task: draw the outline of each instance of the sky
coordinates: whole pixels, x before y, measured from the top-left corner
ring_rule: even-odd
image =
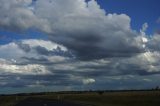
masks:
[[[160,79],[160,10],[159,8],[160,0],[0,0],[0,89],[0,94],[31,92],[60,91],[83,90],[113,90],[136,89],[150,89],[160,85],[159,81]]]

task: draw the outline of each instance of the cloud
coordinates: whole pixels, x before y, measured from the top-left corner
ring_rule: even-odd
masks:
[[[52,74],[52,72],[48,71],[45,66],[50,64],[62,62],[66,61],[68,57],[67,57],[61,53],[63,50],[64,54],[66,50],[67,51],[68,50],[64,47],[55,43],[49,41],[41,40],[27,39],[29,40],[23,40],[15,42],[12,42],[8,44],[2,45],[0,47],[0,63],[1,69],[0,67],[1,73],[2,74],[16,74],[29,75],[48,74]],[[48,51],[53,52],[52,55],[44,54],[42,54],[35,48],[39,47],[44,48],[48,53]],[[58,51],[57,52],[57,47],[60,49],[61,51]],[[58,55],[58,52],[60,52],[60,53],[62,56]],[[57,53],[54,53],[55,52]]]
[[[95,0],[90,0],[92,1],[85,2],[85,0],[66,0],[68,1],[60,0],[51,0],[53,1],[48,0],[42,1],[44,0],[31,1],[27,2],[22,0],[23,1],[11,0],[13,1],[8,3],[8,0],[1,0],[3,5],[0,5],[1,9],[0,22],[0,27],[4,28],[8,30],[26,30],[32,28],[37,29],[46,33],[49,37],[51,41],[55,42],[64,46],[74,53],[77,59],[84,60],[88,60],[99,59],[109,57],[128,57],[134,55],[138,53],[144,52],[144,48],[140,46],[142,42],[137,42],[136,38],[139,34],[131,29],[130,25],[130,21],[131,21],[130,17],[125,14],[110,14],[105,12],[105,10],[101,9]]]
[[[21,85],[16,85],[17,81],[10,83],[8,81],[1,81],[1,86],[5,87],[9,86],[14,87],[34,87],[38,86],[33,82],[40,81],[39,86],[48,86],[53,85],[58,86],[62,85],[69,86],[77,86],[82,84],[91,86],[101,82],[98,81],[106,77],[112,76],[135,75],[145,76],[147,75],[160,74],[159,68],[160,66],[159,61],[160,55],[158,51],[148,51],[129,57],[122,57],[106,58],[86,61],[82,60],[78,60],[72,57],[64,55],[57,55],[63,51],[68,51],[68,49],[62,46],[57,44],[50,41],[44,40],[29,39],[27,40],[21,40],[0,46],[0,57],[1,55],[0,64],[0,71],[2,76],[6,76],[6,75],[15,77],[20,76],[22,80]],[[40,53],[37,47],[43,48],[48,53]],[[58,52],[60,48],[61,52]],[[54,53],[55,50],[58,53]],[[23,84],[22,82],[27,82]],[[57,47],[59,48],[57,51]],[[150,50],[152,49],[147,49]]]
[[[26,52],[30,52],[31,49],[29,45],[25,44],[24,44],[21,42],[16,42],[18,47],[24,51]]]
[[[2,61],[0,61],[0,73],[3,74],[14,74],[29,75],[42,75],[40,74],[44,75],[47,74],[51,74],[51,72],[47,71],[44,66],[35,64],[25,65],[17,66],[19,65],[13,65],[12,63],[2,59]]]
[[[29,90],[31,87],[33,92],[35,87],[42,87],[40,88],[43,92],[45,87],[47,90],[49,86],[53,88],[58,87],[59,89],[63,86],[64,88],[68,87],[72,90],[76,89],[80,90],[89,89],[109,89],[113,88],[122,89],[126,89],[130,87],[133,88],[139,88],[138,84],[146,84],[145,87],[150,87],[144,82],[151,83],[145,79],[149,79],[148,76],[152,76],[155,74],[159,75],[159,52],[147,52],[139,54],[135,56],[130,57],[112,58],[108,58],[96,60],[85,61],[73,59],[69,57],[58,56],[52,55],[46,56],[36,53],[38,52],[33,52],[30,54],[30,52],[34,50],[34,47],[31,47],[31,51],[26,52],[17,46],[17,49],[23,51],[24,55],[18,55],[21,56],[26,56],[15,60],[13,59],[6,59],[4,58],[0,59],[0,80],[1,78],[0,84],[1,88],[5,88],[10,87],[13,89],[24,88],[24,87]],[[12,53],[18,52],[14,50]],[[31,55],[36,57],[29,57]],[[138,78],[141,76],[143,78]],[[38,46],[42,44],[36,45]],[[149,84],[152,85],[154,84]]]
[[[19,49],[19,48],[16,43],[12,42],[11,43],[4,45],[0,45],[0,52],[1,50],[0,54],[0,58],[10,59],[19,58],[17,57],[22,56],[26,54],[22,51],[24,50]]]
[[[139,87],[137,83],[141,85],[145,82],[149,82],[148,77],[160,74],[160,63],[159,65],[160,57],[159,46],[160,42],[160,38],[158,33],[155,34],[149,39],[145,33],[149,25],[145,22],[139,32],[136,31],[131,28],[131,18],[125,14],[112,14],[108,13],[99,6],[95,0],[91,0],[87,2],[84,0],[15,0],[0,0],[0,28],[18,33],[21,33],[31,29],[40,31],[44,33],[48,36],[49,40],[37,39],[29,39],[21,40],[2,45],[0,45],[0,80],[0,87],[23,87],[32,88],[48,86],[57,87],[65,87],[71,89],[81,89],[81,86],[100,89],[104,88],[115,88],[119,86],[123,87],[116,89],[128,88],[124,85],[128,85],[131,87]],[[132,76],[134,77],[127,77]]]
[[[147,47],[150,49],[148,50],[155,51],[160,51],[160,45],[159,47],[160,41],[160,34],[157,33],[156,35],[155,33],[147,44]]]
[[[145,31],[147,30],[148,26],[147,22],[146,24],[145,22],[142,26],[142,29],[140,29],[140,32],[142,36],[145,36],[146,35]]]
[[[0,3],[1,4],[0,7],[0,14],[1,12],[0,18],[1,22],[0,20],[0,28],[7,30],[6,29],[14,31],[19,31],[19,30],[23,31],[29,28],[34,27],[39,28],[45,30],[49,31],[48,30],[46,24],[48,23],[45,20],[37,18],[33,12],[32,9],[31,10],[29,6],[32,2],[32,0],[10,0],[12,1],[8,0],[1,0]]]
[[[158,64],[159,58],[159,52],[146,52],[135,56],[129,57],[117,58],[113,58],[107,59],[109,58],[99,60],[91,61],[81,61],[75,60],[69,57],[57,56],[56,55],[50,56],[42,56],[39,54],[33,54],[31,55],[36,55],[36,57],[23,57],[19,59],[19,61],[12,60],[10,61],[9,62],[14,65],[10,65],[13,66],[19,67],[19,65],[20,65],[28,67],[28,65],[33,64],[39,64],[39,66],[41,66],[45,67],[45,69],[54,74],[60,74],[73,75],[81,77],[83,76],[86,77],[98,77],[105,76],[122,75],[126,75],[130,74],[137,75],[147,75],[159,73],[159,67],[160,65]]]
[[[56,53],[60,52],[64,52],[64,55],[66,51],[67,53],[67,49],[63,46],[50,41],[34,39],[28,39],[26,40],[22,40],[9,43],[4,45],[0,45],[0,49],[1,53],[0,54],[0,58],[11,59],[17,58],[16,59],[23,57],[35,57],[39,56],[36,54],[40,54],[40,50],[37,49],[39,48],[43,48],[47,53],[49,52],[53,52],[53,53],[55,52],[54,56],[55,55],[59,55]],[[58,50],[60,51],[57,51]]]
[[[87,79],[83,79],[83,84],[91,84],[95,82],[95,79],[89,78]]]
[[[98,5],[94,0],[93,0],[83,5],[83,9],[87,12],[81,13],[78,12],[67,10],[70,11],[61,15],[57,22],[54,23],[55,27],[53,25],[53,28],[55,32],[53,34],[49,34],[52,40],[64,45],[65,46],[76,54],[78,59],[86,60],[103,58],[108,57],[122,57],[131,56],[144,51],[142,47],[136,44],[141,43],[135,40],[138,35],[138,34],[130,29],[130,17],[124,14],[106,14]],[[78,6],[77,5],[77,10],[82,7]],[[57,3],[58,6],[61,5]],[[61,7],[62,9],[63,11],[63,7]]]

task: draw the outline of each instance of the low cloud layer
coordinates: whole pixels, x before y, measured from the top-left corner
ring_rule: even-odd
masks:
[[[0,87],[24,87],[51,86],[65,86],[66,89],[83,89],[83,86],[97,89],[104,88],[106,83],[111,85],[111,83],[118,84],[115,80],[119,79],[125,80],[125,85],[137,79],[128,76],[141,77],[139,83],[151,80],[145,79],[144,76],[157,75],[160,73],[160,66],[159,62],[160,56],[160,37],[159,33],[152,34],[150,39],[146,34],[146,31],[149,25],[145,22],[139,32],[131,29],[131,18],[125,14],[111,14],[102,9],[95,0],[91,0],[87,2],[84,0],[0,0],[0,29],[11,31],[17,33],[22,33],[31,29],[45,33],[49,40],[37,39],[32,39],[20,40],[8,43],[9,44],[0,45],[0,80]],[[118,78],[121,76],[127,76],[127,77],[127,79]],[[10,82],[11,78],[16,80]],[[126,87],[122,84],[124,89]]]

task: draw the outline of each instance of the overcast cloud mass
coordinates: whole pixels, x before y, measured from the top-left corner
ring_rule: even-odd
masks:
[[[19,92],[36,91],[36,87],[41,87],[41,91],[50,90],[72,90],[95,89],[123,89],[142,88],[154,86],[159,78],[160,68],[160,33],[156,33],[152,35],[147,35],[146,32],[149,26],[146,21],[142,26],[142,28],[137,31],[131,28],[131,18],[126,13],[118,14],[114,13],[112,14],[101,8],[99,4],[95,0],[91,0],[87,2],[84,0],[0,0],[0,29],[17,33],[22,33],[31,29],[34,30],[45,33],[49,40],[43,39],[27,39],[17,40],[6,44],[0,45],[0,85],[1,89],[0,92],[7,92],[7,89],[22,89],[14,92]]]

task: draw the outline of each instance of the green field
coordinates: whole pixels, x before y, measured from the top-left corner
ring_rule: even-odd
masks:
[[[33,94],[27,95],[16,95],[0,96],[0,106],[14,106],[19,102],[28,98],[41,98],[60,101],[67,101],[81,104],[85,104],[87,106],[159,106],[160,102],[160,91],[129,91],[125,92],[106,92],[102,94],[100,94],[96,92],[92,92],[74,93],[50,93],[31,95]]]

